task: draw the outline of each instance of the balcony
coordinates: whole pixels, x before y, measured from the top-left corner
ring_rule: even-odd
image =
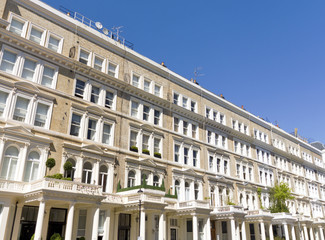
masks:
[[[43,179],[37,180],[29,183],[25,182],[21,182],[5,180],[0,180],[0,191],[4,191],[8,192],[25,194],[29,192],[43,189],[61,192],[65,192],[72,193],[92,195],[98,196],[102,195],[102,187],[97,185],[83,183],[64,180],[60,180],[51,178],[45,178]]]
[[[210,209],[210,205],[208,201],[198,200],[189,200],[191,201],[179,202],[178,203],[178,209],[195,208],[197,208]]]
[[[237,212],[241,213],[244,212],[244,208],[242,206],[234,205],[228,205],[226,206],[215,207],[214,209],[214,212],[221,212],[219,213],[228,212]]]
[[[259,209],[257,210],[248,210],[247,213],[248,216],[252,216],[261,215],[270,216],[272,215],[270,211],[268,210],[263,210]]]

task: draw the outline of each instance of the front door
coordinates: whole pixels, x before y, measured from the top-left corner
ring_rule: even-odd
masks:
[[[23,206],[20,222],[21,225],[20,230],[20,235],[19,240],[30,240],[33,235],[35,231],[36,224],[38,212],[38,207],[36,206]]]
[[[67,209],[51,208],[50,213],[48,229],[47,238],[49,240],[53,234],[58,233],[59,233],[61,237],[63,237],[65,232],[66,222],[66,217]]]
[[[131,215],[129,214],[122,214],[122,212],[119,216],[118,236],[118,240],[130,240],[130,236],[131,220]]]
[[[176,240],[177,238],[177,229],[173,228],[172,227],[170,231],[171,233],[171,240]]]

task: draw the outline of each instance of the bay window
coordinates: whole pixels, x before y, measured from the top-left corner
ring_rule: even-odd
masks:
[[[89,119],[88,122],[87,138],[88,139],[94,141],[96,140],[96,134],[97,120],[91,119]]]
[[[45,29],[39,28],[41,27],[37,27],[33,25],[32,25],[30,29],[29,36],[28,35],[29,40],[30,40],[38,44],[43,45],[44,41],[45,33]]]
[[[22,97],[18,96],[16,102],[14,110],[13,119],[18,121],[25,122],[28,110],[29,104],[30,104],[30,100]]]
[[[35,118],[34,125],[37,126],[41,127],[45,127],[47,122],[48,122],[48,113],[50,106],[47,105],[42,103],[38,103]]]
[[[82,178],[82,182],[84,183],[91,184],[92,178],[92,164],[89,162],[85,162],[83,166]]]
[[[1,173],[0,177],[7,180],[14,180],[15,178],[18,161],[19,151],[16,147],[12,146],[11,146],[6,149],[2,166]]]
[[[17,60],[18,53],[17,55],[17,53],[6,50],[4,50],[2,56],[1,64],[0,66],[0,70],[4,71],[11,74],[15,74],[15,68]]]
[[[70,135],[76,136],[80,136],[80,132],[81,120],[82,116],[74,113],[73,112],[72,116],[70,132]]]
[[[22,37],[26,36],[25,35],[26,30],[28,22],[22,18],[18,16],[11,15],[11,19],[10,23],[9,28],[8,30],[13,33]]]
[[[26,163],[24,178],[24,181],[28,182],[36,180],[38,178],[38,174],[40,161],[40,156],[38,152],[32,151],[28,156]]]

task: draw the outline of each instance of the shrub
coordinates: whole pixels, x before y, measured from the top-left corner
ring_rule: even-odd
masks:
[[[148,149],[144,149],[143,148],[142,153],[149,155],[150,155],[150,151]]]
[[[62,240],[62,238],[59,233],[55,233],[51,236],[50,240]]]
[[[34,238],[35,234],[33,234],[30,240],[34,240]]]
[[[56,162],[54,158],[48,158],[46,162],[46,167],[50,169],[51,170],[56,164]]]
[[[66,161],[63,167],[65,171],[71,171],[73,167],[72,163],[70,161]]]
[[[85,237],[80,237],[79,240],[85,240]]]
[[[138,147],[134,146],[131,146],[130,149],[131,151],[138,152]]]
[[[157,152],[155,152],[154,155],[155,157],[160,158],[161,158],[161,153]]]

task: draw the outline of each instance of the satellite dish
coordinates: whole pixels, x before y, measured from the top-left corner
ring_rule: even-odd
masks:
[[[105,35],[108,35],[109,34],[109,30],[107,28],[103,28],[103,30],[102,30]]]
[[[95,25],[97,28],[98,30],[99,28],[99,30],[103,28],[103,26],[100,22],[96,22]]]

